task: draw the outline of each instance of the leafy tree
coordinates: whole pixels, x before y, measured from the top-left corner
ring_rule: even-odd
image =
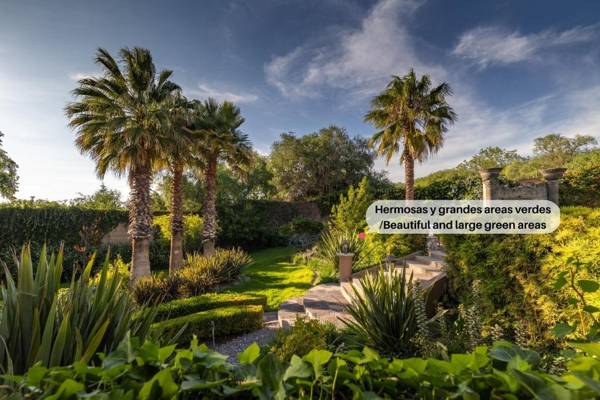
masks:
[[[387,164],[395,154],[401,153],[400,162],[404,164],[405,170],[406,199],[414,199],[414,160],[422,162],[431,154],[435,153],[442,147],[445,133],[449,124],[455,122],[456,116],[446,100],[446,96],[450,95],[451,91],[448,83],[443,83],[432,89],[430,77],[424,74],[419,80],[413,69],[404,77],[395,76],[384,91],[374,98],[371,103],[371,109],[365,116],[365,121],[370,122],[379,130],[372,137],[369,143],[376,148],[377,154],[384,156]]]
[[[543,137],[534,139],[534,154],[542,159],[544,166],[548,168],[555,167],[559,167],[563,166],[577,154],[597,144],[597,140],[591,136],[581,135],[577,135],[573,138],[569,138],[558,134],[550,134]]]
[[[366,225],[366,211],[372,200],[370,193],[368,180],[365,176],[356,187],[352,186],[348,190],[347,195],[342,195],[339,203],[332,208],[331,215],[329,223],[331,228],[342,230],[348,232],[355,232],[364,229]]]
[[[525,158],[517,154],[517,150],[508,150],[498,147],[490,147],[492,146],[480,149],[479,153],[473,156],[468,160],[463,161],[458,167],[470,171],[477,172],[481,169],[499,167],[504,167],[515,161],[523,161]]]
[[[65,114],[70,118],[69,125],[76,129],[76,146],[95,161],[97,174],[102,177],[110,170],[120,176],[127,173],[130,187],[130,224],[129,229],[132,239],[132,276],[134,280],[150,274],[149,243],[152,228],[151,199],[150,189],[155,163],[165,158],[165,142],[170,139],[164,135],[168,114],[168,99],[180,88],[170,80],[173,71],[164,70],[157,74],[150,52],[146,49],[136,47],[132,49],[126,48],[120,49],[120,64],[104,49],[97,49],[96,62],[104,71],[102,76],[81,79],[78,86],[73,92],[77,100],[67,105]]]
[[[204,141],[200,146],[201,164],[205,169],[206,184],[205,188],[204,215],[204,255],[213,254],[218,230],[218,219],[216,207],[216,186],[217,170],[219,161],[226,162],[231,168],[239,170],[244,166],[250,164],[252,156],[252,150],[248,137],[239,130],[244,121],[239,108],[227,100],[220,104],[214,99],[210,98],[204,102],[195,102],[190,126],[186,129],[190,132],[204,136]]]
[[[119,191],[107,188],[103,182],[99,189],[91,195],[84,195],[80,193],[78,197],[70,201],[70,205],[78,207],[94,209],[101,209],[105,210],[114,209],[119,209],[123,208],[123,204],[121,200],[121,195]]]
[[[273,144],[269,164],[270,169],[273,175],[273,183],[280,197],[290,200],[304,200],[317,198],[346,190],[351,185],[358,184],[362,177],[366,175],[371,175],[373,164],[373,154],[369,149],[365,140],[358,138],[351,139],[345,130],[336,126],[331,126],[313,133],[298,137],[291,133],[282,134],[279,140]]]
[[[14,199],[14,196],[18,188],[18,177],[17,172],[18,166],[8,155],[4,149],[2,149],[2,137],[5,135],[0,131],[0,196],[10,200]]]

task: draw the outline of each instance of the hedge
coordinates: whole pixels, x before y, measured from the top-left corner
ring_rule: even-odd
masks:
[[[171,318],[175,318],[204,311],[221,308],[236,306],[256,305],[266,307],[267,300],[265,296],[260,296],[244,294],[228,293],[212,293],[193,297],[180,299],[158,305],[157,307],[155,321],[162,321]]]
[[[152,331],[156,334],[167,337],[173,337],[179,333],[183,327],[185,329],[178,338],[178,343],[186,343],[193,339],[194,335],[200,338],[211,338],[213,335],[213,323],[214,325],[214,336],[219,337],[250,332],[261,328],[263,324],[264,309],[262,305],[248,305],[240,307],[236,306],[219,308],[179,317],[158,322],[152,325]]]

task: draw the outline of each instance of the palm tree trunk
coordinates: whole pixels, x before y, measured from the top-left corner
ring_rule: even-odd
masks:
[[[183,264],[183,234],[184,230],[183,221],[183,194],[182,190],[183,170],[183,166],[180,161],[176,161],[171,165],[172,175],[171,200],[171,241],[169,265],[169,270],[171,273],[181,268]]]
[[[406,148],[404,151],[405,181],[405,200],[414,200],[414,159],[410,153]]]
[[[150,189],[151,181],[151,169],[146,166],[130,172],[129,178],[130,190],[129,234],[132,239],[132,263],[131,270],[132,280],[135,281],[141,277],[148,276],[151,274],[149,254],[150,240],[152,224],[151,201]]]
[[[217,237],[217,225],[216,196],[216,183],[217,159],[215,156],[211,156],[208,161],[206,176],[206,188],[204,210],[203,240],[204,246],[204,256],[212,255],[214,253],[216,237]]]

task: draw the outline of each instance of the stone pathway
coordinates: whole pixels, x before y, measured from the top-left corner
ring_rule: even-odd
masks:
[[[345,310],[353,295],[351,284],[328,283],[315,286],[308,291],[303,296],[291,299],[282,304],[278,312],[278,321],[280,326],[284,328],[293,325],[298,316],[332,323],[338,327],[344,326],[340,318],[350,319],[350,315]],[[429,237],[428,242],[428,255],[412,254],[403,258],[389,260],[398,268],[407,268],[407,274],[413,276],[413,281],[419,281],[422,287],[430,290],[430,299],[436,301],[445,289],[446,281],[444,253],[436,237]],[[353,284],[360,291],[361,278],[366,274],[376,271],[379,266],[353,274]]]

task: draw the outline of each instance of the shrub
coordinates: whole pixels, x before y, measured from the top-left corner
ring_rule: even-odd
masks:
[[[143,277],[137,280],[131,289],[133,297],[138,305],[151,304],[157,304],[174,300],[180,296],[180,288],[183,282],[181,275],[176,273],[161,276],[157,275],[153,275],[148,277]]]
[[[576,307],[572,307],[573,299],[579,297],[571,285],[555,285],[561,276],[570,278],[573,271],[573,281],[586,280],[596,280],[600,272],[600,210],[581,207],[562,207],[561,212],[561,224],[555,232],[542,235],[448,235],[442,237],[447,256],[447,272],[453,296],[466,305],[472,304],[471,288],[474,281],[479,281],[481,294],[480,306],[485,330],[499,321],[507,321],[504,327],[510,337],[516,338],[517,333],[530,346],[545,346],[554,340],[551,330],[559,321],[573,325],[580,320],[580,313]],[[600,292],[589,293],[588,305],[600,308]],[[572,335],[584,336],[583,330],[579,330]],[[579,323],[582,329],[586,324]],[[580,267],[574,263],[577,259]]]
[[[185,252],[188,253],[202,249],[202,242],[203,220],[199,215],[185,215],[183,219],[184,229],[183,247]],[[160,215],[153,218],[153,223],[160,232],[160,238],[166,245],[170,245],[171,236],[170,215]]]
[[[151,342],[142,343],[132,339],[124,341],[116,352],[107,356],[102,366],[77,365],[50,369],[35,366],[22,376],[3,378],[11,384],[0,385],[0,395],[5,398],[48,398],[60,394],[61,398],[85,397],[134,399],[185,398],[217,399],[226,397],[250,399],[291,398],[349,399],[353,398],[418,399],[482,398],[507,399],[596,399],[600,393],[597,382],[600,371],[600,344],[574,344],[580,352],[569,361],[567,370],[559,375],[549,374],[540,369],[540,354],[502,341],[490,348],[483,346],[470,353],[455,355],[447,360],[412,358],[390,360],[367,348],[334,354],[326,350],[316,349],[301,357],[292,357],[290,363],[281,362],[272,354],[261,355],[260,349],[255,343],[238,355],[240,365],[233,366],[221,355],[194,341],[189,348],[177,349],[172,346],[161,347]]]
[[[567,170],[561,183],[560,190],[561,203],[567,205],[578,205],[590,207],[600,207],[600,149],[596,149],[578,154],[566,165]]]
[[[262,327],[264,310],[262,305],[247,305],[239,307],[238,306],[219,308],[200,312],[158,322],[152,325],[152,330],[154,334],[166,337],[174,337],[178,335],[178,342],[181,343],[189,342],[195,336],[199,338],[208,338],[226,336],[244,333],[253,331]]]
[[[208,310],[234,306],[257,305],[266,307],[266,297],[253,295],[229,293],[212,293],[163,303],[157,306],[155,320],[160,321]]]
[[[320,238],[318,256],[330,265],[337,271],[339,264],[339,254],[343,252],[343,247],[347,245],[347,252],[353,253],[353,269],[359,270],[361,267],[365,266],[368,259],[367,249],[364,241],[359,237],[357,232],[334,229],[328,229]]]
[[[322,231],[323,227],[323,223],[319,221],[310,219],[300,218],[295,218],[290,222],[280,227],[280,233],[285,236],[299,235],[303,234],[314,235],[318,235]]]
[[[278,331],[275,338],[270,346],[270,350],[282,361],[289,361],[294,355],[302,357],[314,349],[328,349],[335,342],[338,335],[335,326],[330,323],[322,323],[317,320],[302,318],[298,317],[292,327],[288,329],[282,329]]]
[[[0,319],[0,338],[3,344],[0,350],[0,366],[4,371],[22,373],[35,363],[45,366],[67,365],[75,361],[89,362],[97,351],[108,352],[113,351],[129,330],[134,335],[145,335],[154,316],[151,311],[144,312],[134,323],[131,315],[135,310],[134,303],[124,288],[120,274],[109,275],[108,257],[104,262],[98,282],[93,286],[88,283],[94,261],[93,257],[80,277],[72,280],[70,287],[61,293],[60,282],[62,271],[62,252],[48,257],[44,248],[40,254],[38,265],[34,270],[30,249],[26,246],[22,250],[18,264],[16,282],[7,274],[6,283],[1,292],[3,307]]]
[[[350,333],[356,336],[357,340],[365,345],[371,346],[388,355],[411,355],[417,352],[417,335],[427,327],[423,326],[430,321],[420,320],[424,310],[419,310],[420,294],[412,284],[412,276],[407,278],[406,269],[402,268],[401,274],[394,268],[386,271],[382,268],[376,273],[367,274],[361,281],[361,288],[353,287],[353,296],[351,304],[346,309],[352,318],[348,320],[343,320]]]

